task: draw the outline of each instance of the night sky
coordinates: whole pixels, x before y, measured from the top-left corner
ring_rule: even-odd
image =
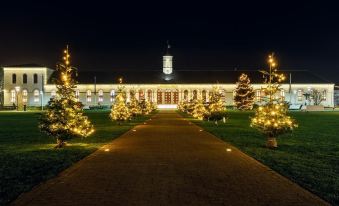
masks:
[[[60,59],[61,51],[66,44],[70,45],[74,66],[82,70],[162,69],[162,56],[165,50],[166,39],[170,41],[172,48],[171,52],[174,56],[174,69],[262,69],[265,65],[266,57],[269,52],[275,52],[281,69],[307,69],[315,72],[334,82],[339,82],[339,13],[336,5],[323,1],[314,2],[310,1],[289,3],[285,1],[257,2],[235,1],[231,3],[216,4],[211,1],[184,3],[177,3],[173,1],[162,1],[158,4],[141,2],[137,3],[130,1],[126,3],[107,3],[96,1],[89,3],[70,3],[58,1],[52,4],[48,1],[19,3],[21,2],[1,3],[0,18],[0,65],[8,65],[30,63],[35,63],[54,68],[56,63]]]

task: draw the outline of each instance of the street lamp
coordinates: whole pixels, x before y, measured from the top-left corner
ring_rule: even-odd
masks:
[[[16,104],[17,110],[18,111],[19,110],[18,103],[18,95],[20,90],[20,86],[16,86],[15,88],[16,94],[16,102],[17,106]]]

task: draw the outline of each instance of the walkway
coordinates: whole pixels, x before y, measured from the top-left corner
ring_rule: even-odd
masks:
[[[234,148],[226,144],[212,135],[202,130],[197,126],[186,121],[173,111],[161,111],[145,124],[138,126],[115,140],[110,144],[99,150],[62,173],[57,177],[21,196],[13,205],[59,205],[138,205],[195,205],[271,205],[327,205],[323,201]],[[226,150],[231,147],[231,151]]]

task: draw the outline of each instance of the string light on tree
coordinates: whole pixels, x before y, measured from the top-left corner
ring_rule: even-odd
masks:
[[[276,66],[277,64],[274,58],[274,54],[270,54],[268,60],[269,68],[268,72],[264,70],[260,71],[264,77],[264,83],[266,87],[262,89],[265,93],[265,99],[264,97],[265,104],[259,107],[258,108],[255,113],[255,116],[251,118],[251,127],[254,127],[267,136],[267,141],[266,146],[269,148],[275,148],[278,146],[276,138],[280,135],[291,131],[298,126],[294,119],[287,115],[287,105],[276,95],[279,90],[280,92],[280,83],[285,80],[285,76],[281,73],[278,73]]]
[[[129,120],[131,116],[125,100],[124,91],[122,87],[121,86],[118,90],[115,102],[114,103],[111,110],[110,117],[113,120],[119,122],[119,124],[123,121]]]
[[[242,110],[250,110],[253,108],[254,100],[254,91],[252,86],[251,86],[249,77],[245,74],[244,73],[239,77],[235,91],[234,102],[237,109]]]
[[[56,69],[57,77],[54,81],[57,89],[55,97],[50,99],[47,106],[47,111],[42,114],[39,121],[39,126],[40,130],[57,139],[57,143],[56,148],[60,148],[65,146],[65,141],[70,139],[74,137],[86,137],[90,135],[94,132],[93,126],[86,116],[83,115],[83,107],[82,103],[77,101],[75,94],[75,90],[77,82],[74,78],[77,74],[76,69],[70,65],[70,55],[68,45],[64,51],[63,62],[58,64]]]
[[[199,96],[195,102],[194,106],[193,107],[192,115],[195,119],[196,118],[200,120],[203,120],[208,114],[208,112],[205,107],[203,103],[203,101],[201,97]]]

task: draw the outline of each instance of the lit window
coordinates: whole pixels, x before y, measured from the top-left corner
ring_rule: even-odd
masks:
[[[12,74],[12,84],[16,84],[16,74]]]
[[[99,98],[98,96],[98,102],[103,102],[103,90],[99,90],[98,93]]]
[[[15,90],[11,90],[11,103],[15,103],[16,101],[16,91]]]
[[[323,90],[322,95],[322,100],[325,101],[326,101],[326,98],[327,94],[326,90]]]
[[[37,88],[36,91],[35,89],[33,93],[34,97],[34,102],[39,102],[39,98],[40,100],[39,95],[39,91]]]
[[[259,90],[256,90],[256,101],[259,101],[257,102],[261,101],[261,90],[257,89]]]
[[[38,82],[38,75],[36,74],[33,75],[33,80],[34,84],[37,84]]]
[[[86,97],[87,102],[91,102],[92,98],[91,97],[91,90],[87,90],[86,95],[87,93],[87,99]]]
[[[147,93],[147,97],[149,102],[152,102],[152,90],[148,90]]]
[[[188,98],[188,90],[185,90],[184,93],[184,100],[186,100],[187,102]]]
[[[23,74],[23,84],[27,84],[27,74]]]
[[[54,98],[56,96],[56,92],[57,91],[53,90],[51,92],[51,98]]]
[[[86,96],[91,96],[91,90],[87,90],[86,94],[88,95]]]
[[[207,100],[207,95],[206,90],[203,90],[202,93],[202,98],[203,102],[206,102]]]
[[[197,98],[197,90],[194,90],[193,93],[193,100],[196,100]]]
[[[297,93],[297,99],[298,101],[302,101],[302,90],[298,90]]]
[[[81,91],[77,90],[75,92],[75,97],[78,102],[79,100],[79,96],[80,92]]]
[[[110,101],[113,102],[115,97],[115,90],[111,90],[110,95]]]
[[[280,95],[281,101],[284,101],[285,99],[285,90],[283,89],[280,90]]]
[[[22,92],[22,101],[25,103],[27,103],[28,97],[28,92],[25,88]]]
[[[139,90],[139,100],[143,100],[144,98],[144,91],[143,90]]]

